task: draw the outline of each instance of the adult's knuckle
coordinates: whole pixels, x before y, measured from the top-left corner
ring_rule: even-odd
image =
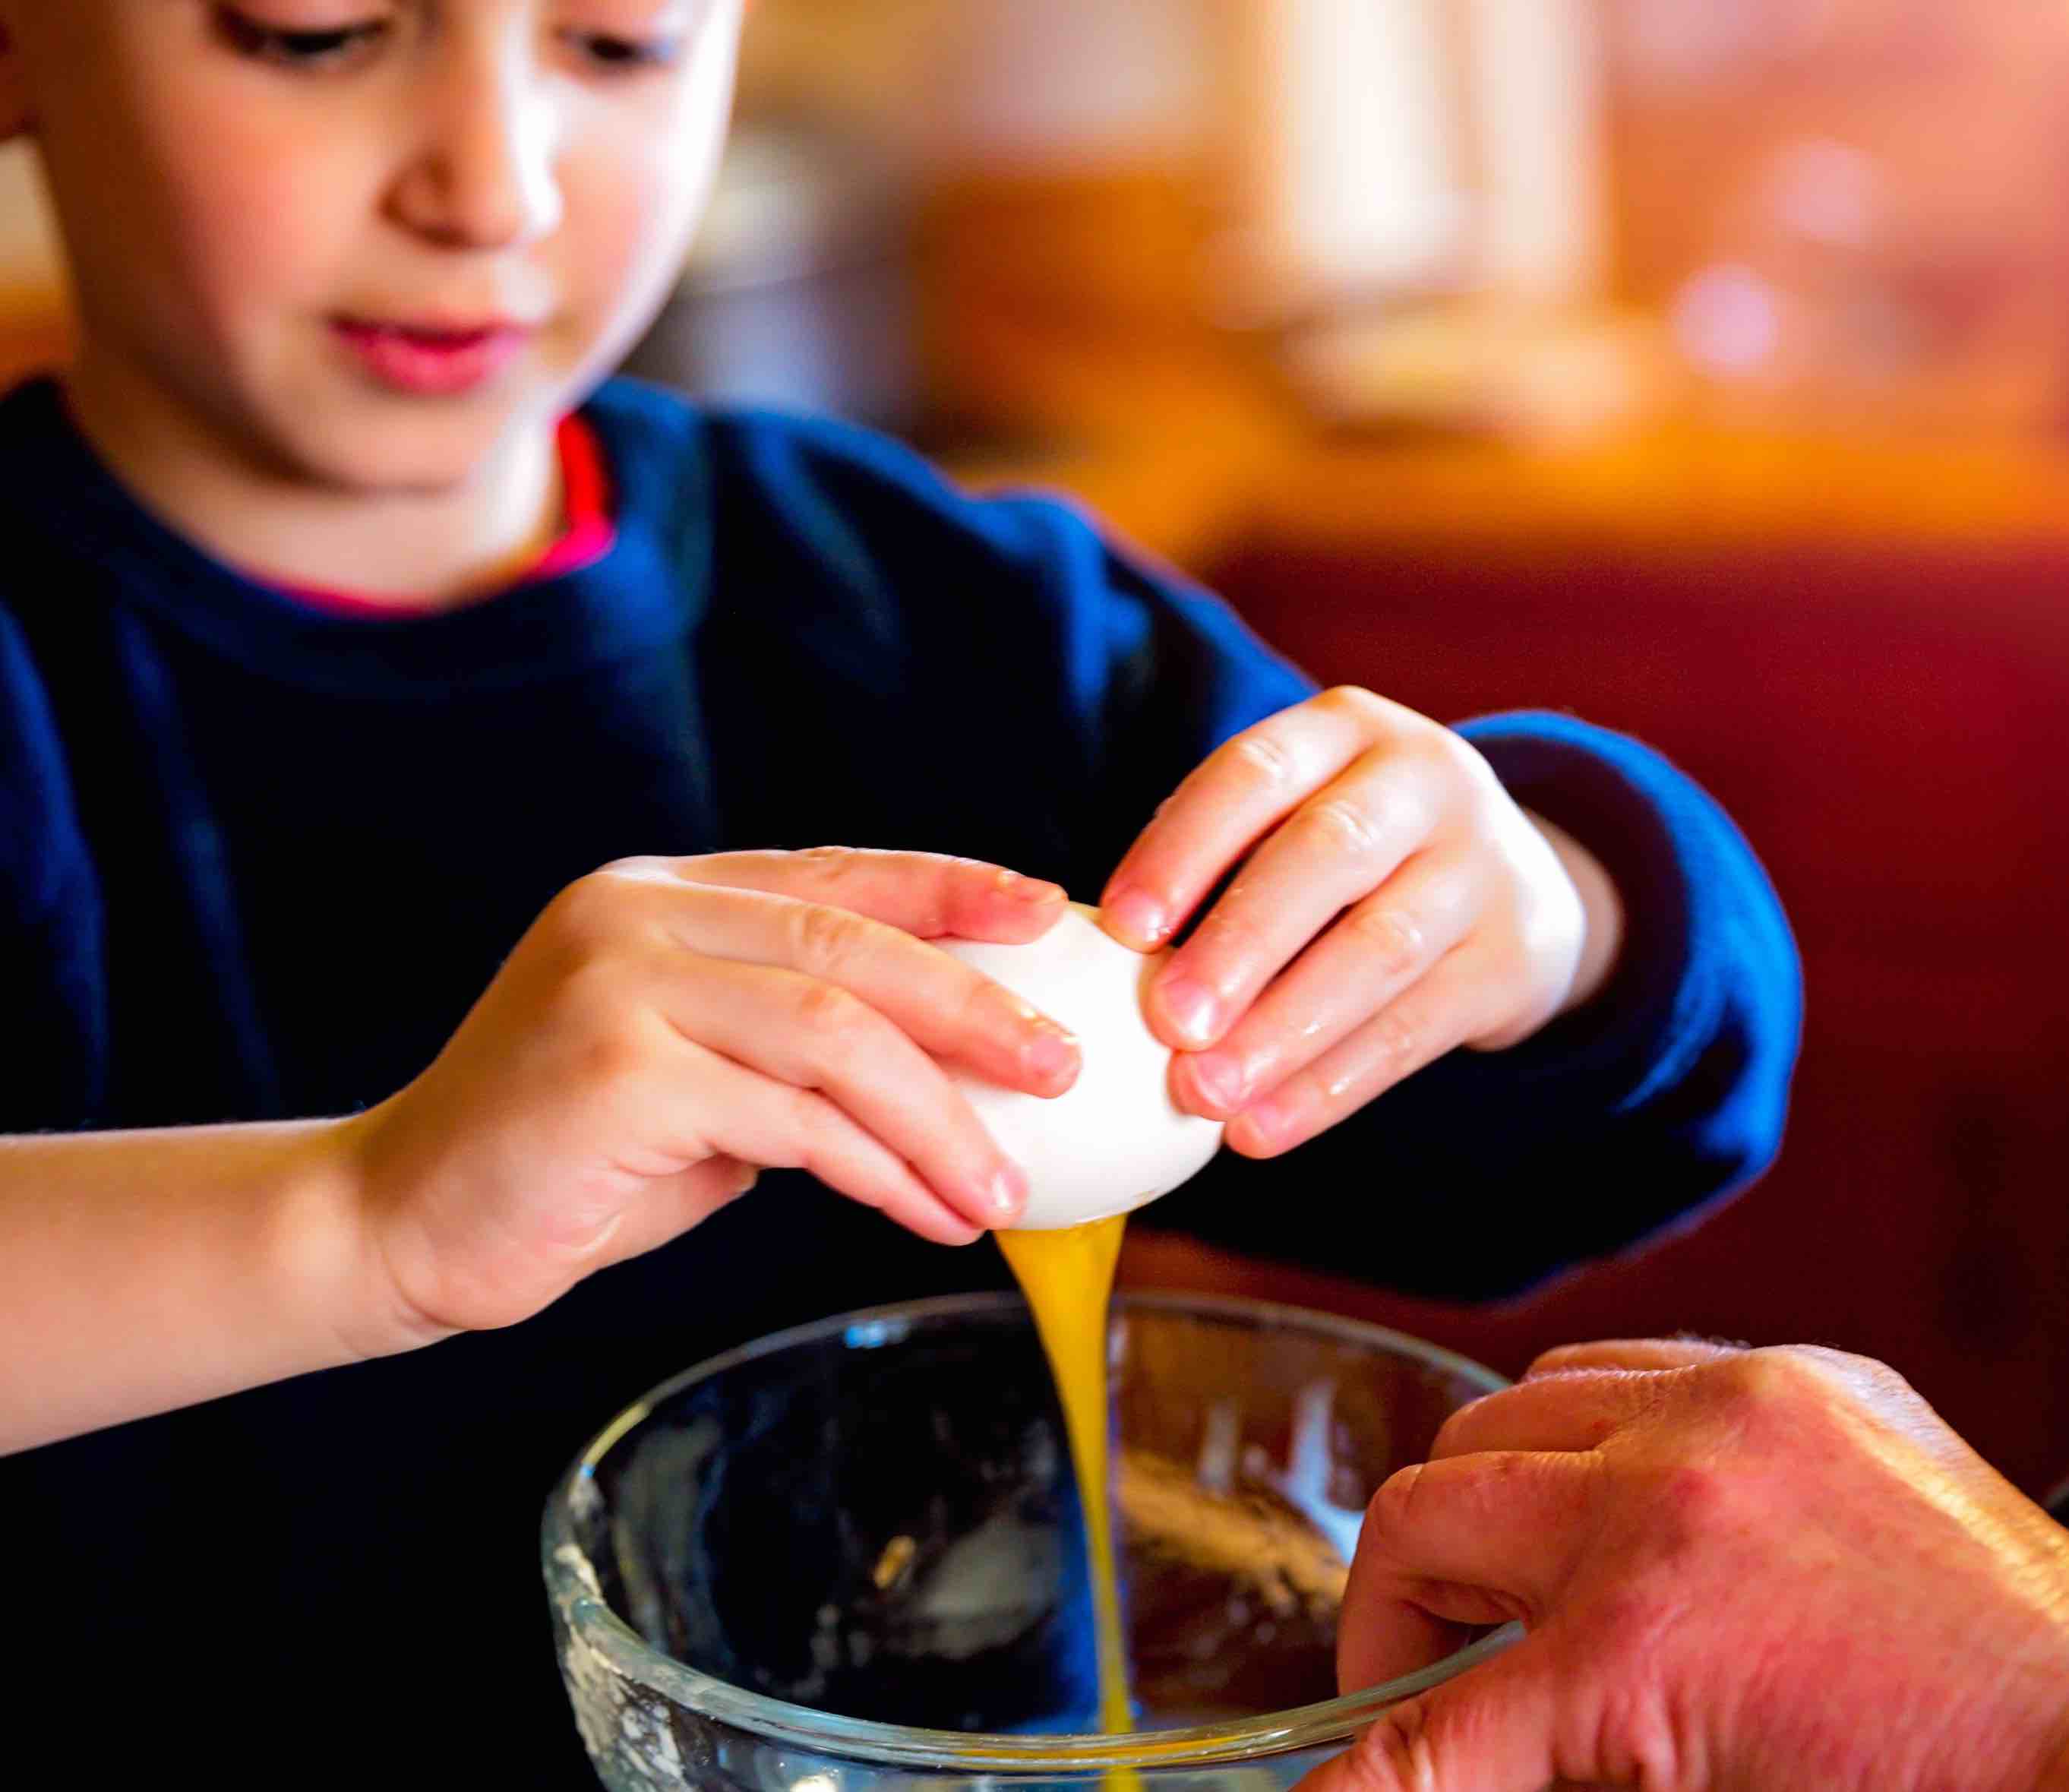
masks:
[[[1915,1389],[1895,1368],[1877,1359],[1817,1345],[1781,1346],[1776,1353],[1788,1360],[1805,1378],[1871,1400],[1916,1402],[1920,1399]]]
[[[1432,1441],[1428,1453],[1431,1460],[1440,1460],[1459,1453],[1459,1439],[1471,1430],[1487,1423],[1487,1402],[1493,1396],[1484,1396],[1454,1410],[1440,1425]]]
[[[1374,1492],[1367,1506],[1366,1521],[1379,1537],[1398,1533],[1406,1528],[1418,1507],[1420,1489],[1427,1464],[1418,1463],[1405,1467],[1390,1476]]]
[[[1647,1492],[1653,1536],[1669,1554],[1686,1552],[1714,1534],[1727,1522],[1733,1501],[1731,1478],[1715,1465],[1692,1459],[1679,1459],[1664,1465],[1651,1479]]]
[[[1589,1348],[1584,1345],[1563,1345],[1552,1347],[1539,1353],[1526,1366],[1523,1379],[1530,1380],[1559,1374],[1570,1374],[1577,1372],[1577,1365],[1584,1359],[1581,1353]]]
[[[1703,1378],[1716,1404],[1728,1415],[1739,1421],[1758,1421],[1789,1410],[1806,1398],[1822,1398],[1823,1374],[1801,1353],[1787,1347],[1757,1349],[1714,1361],[1695,1372]]]

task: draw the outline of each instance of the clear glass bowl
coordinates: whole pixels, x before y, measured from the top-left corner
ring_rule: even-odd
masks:
[[[1110,1334],[1123,1570],[1137,1734],[1091,1734],[1096,1693],[1083,1530],[1052,1384],[1024,1304],[1010,1294],[952,1297],[842,1316],[766,1338],[686,1372],[622,1414],[586,1449],[548,1502],[542,1553],[563,1674],[589,1753],[613,1792],[698,1786],[749,1792],[884,1792],[884,1789],[1092,1786],[1127,1768],[1160,1791],[1279,1788],[1338,1749],[1383,1708],[1463,1671],[1511,1639],[1499,1631],[1414,1676],[1345,1698],[1333,1697],[1334,1621],[1360,1516],[1371,1493],[1395,1468],[1421,1459],[1449,1412],[1504,1383],[1488,1370],[1405,1336],[1357,1322],[1240,1300],[1138,1294],[1117,1302]]]

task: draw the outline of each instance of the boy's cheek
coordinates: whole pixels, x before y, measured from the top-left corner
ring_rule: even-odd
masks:
[[[218,324],[282,308],[322,315],[356,296],[344,288],[353,251],[364,243],[371,182],[363,161],[333,141],[316,150],[267,134],[251,120],[232,120],[209,125],[184,117],[173,119],[152,150],[163,174],[157,229],[168,271]]]
[[[629,348],[671,292],[695,235],[708,197],[708,177],[649,167],[643,151],[618,167],[571,167],[565,171],[566,222],[554,252],[565,283],[562,297],[569,311],[586,320],[590,331],[615,352]]]

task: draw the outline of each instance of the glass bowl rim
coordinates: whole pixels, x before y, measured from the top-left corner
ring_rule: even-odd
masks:
[[[1042,1774],[1227,1765],[1349,1740],[1386,1708],[1454,1679],[1520,1639],[1520,1626],[1507,1625],[1428,1667],[1355,1694],[1237,1721],[1127,1735],[994,1733],[929,1729],[839,1716],[741,1688],[679,1662],[647,1643],[598,1594],[593,1566],[574,1540],[568,1511],[600,1461],[665,1401],[692,1385],[781,1352],[859,1332],[851,1347],[868,1349],[901,1341],[919,1326],[943,1321],[1027,1315],[1019,1293],[1001,1290],[920,1299],[843,1313],[788,1328],[707,1358],[660,1383],[623,1410],[589,1442],[549,1495],[542,1530],[543,1568],[549,1594],[575,1635],[615,1674],[679,1706],[776,1744],[869,1765],[958,1772]],[[1162,1290],[1122,1290],[1114,1297],[1116,1311],[1166,1312],[1299,1331],[1385,1349],[1496,1393],[1511,1383],[1468,1357],[1390,1328],[1336,1315],[1243,1296]]]

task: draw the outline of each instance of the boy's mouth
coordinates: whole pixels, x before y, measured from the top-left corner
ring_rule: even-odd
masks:
[[[454,395],[485,383],[508,365],[528,344],[536,332],[527,327],[498,320],[471,325],[401,323],[340,316],[332,320],[333,333],[365,370],[382,386],[414,395]]]

